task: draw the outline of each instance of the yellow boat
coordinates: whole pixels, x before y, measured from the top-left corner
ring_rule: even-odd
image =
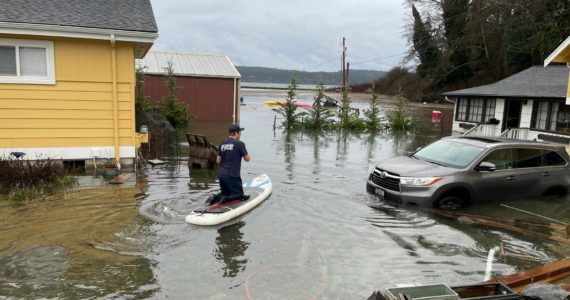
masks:
[[[268,105],[286,105],[287,103],[286,101],[270,100],[268,101],[264,101],[263,104]]]
[[[263,104],[268,105],[280,105],[284,106],[288,104],[287,103],[286,101],[270,100],[268,101],[264,101]],[[306,108],[311,106],[311,105],[303,103],[297,102],[296,101],[293,105],[297,107]]]

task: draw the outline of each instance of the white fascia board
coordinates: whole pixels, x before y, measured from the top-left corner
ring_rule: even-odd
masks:
[[[241,74],[240,76],[226,75],[219,75],[199,74],[188,74],[174,73],[175,76],[187,77],[206,78],[211,78],[232,79],[241,79]],[[143,74],[148,75],[153,75],[166,76],[169,75],[163,72],[143,72]]]
[[[148,32],[132,31],[105,29],[64,26],[52,25],[34,24],[18,23],[0,22],[0,33],[7,34],[45,36],[58,37],[79,38],[88,39],[109,40],[111,35],[114,35],[115,40],[142,43],[148,43],[152,44],[158,36],[158,33]]]
[[[51,159],[74,160],[83,160],[95,158],[103,158],[114,159],[114,146],[94,146],[92,147],[39,147],[21,148],[17,147],[11,148],[0,148],[0,157],[9,157],[11,152],[21,152],[25,153],[24,159],[37,160],[49,158]],[[135,158],[136,150],[134,146],[120,146],[119,150],[121,159]]]
[[[548,66],[551,62],[552,63],[555,58],[556,57],[570,45],[570,35],[566,40],[553,51],[544,61],[544,67]]]

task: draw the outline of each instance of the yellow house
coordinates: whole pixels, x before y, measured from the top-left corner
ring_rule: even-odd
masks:
[[[566,63],[570,68],[570,36],[545,59],[544,64],[545,67],[552,63]],[[569,82],[567,90],[566,103],[568,105],[570,105],[570,77]]]
[[[136,152],[135,113],[135,59],[144,57],[158,36],[150,0],[21,0],[16,2],[0,0],[2,7],[0,11],[0,156],[8,157],[11,153],[24,152],[27,159],[50,158],[77,161],[84,161],[88,164],[95,159],[113,159],[119,165],[132,163]]]

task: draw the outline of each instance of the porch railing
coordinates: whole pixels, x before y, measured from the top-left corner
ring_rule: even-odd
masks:
[[[465,131],[464,135],[469,136],[495,136],[495,130],[497,125],[493,124],[479,124],[477,125],[466,132]]]
[[[529,132],[529,128],[510,128],[501,133],[500,137],[507,138],[526,140],[528,139]]]

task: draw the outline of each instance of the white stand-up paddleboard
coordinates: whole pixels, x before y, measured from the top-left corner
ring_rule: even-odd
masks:
[[[251,196],[247,201],[232,201],[227,203],[208,206],[195,209],[193,212],[186,216],[185,221],[192,224],[199,225],[216,225],[228,221],[241,215],[249,211],[258,205],[267,198],[268,198],[272,191],[272,183],[268,175],[263,174],[244,183],[244,193]]]

